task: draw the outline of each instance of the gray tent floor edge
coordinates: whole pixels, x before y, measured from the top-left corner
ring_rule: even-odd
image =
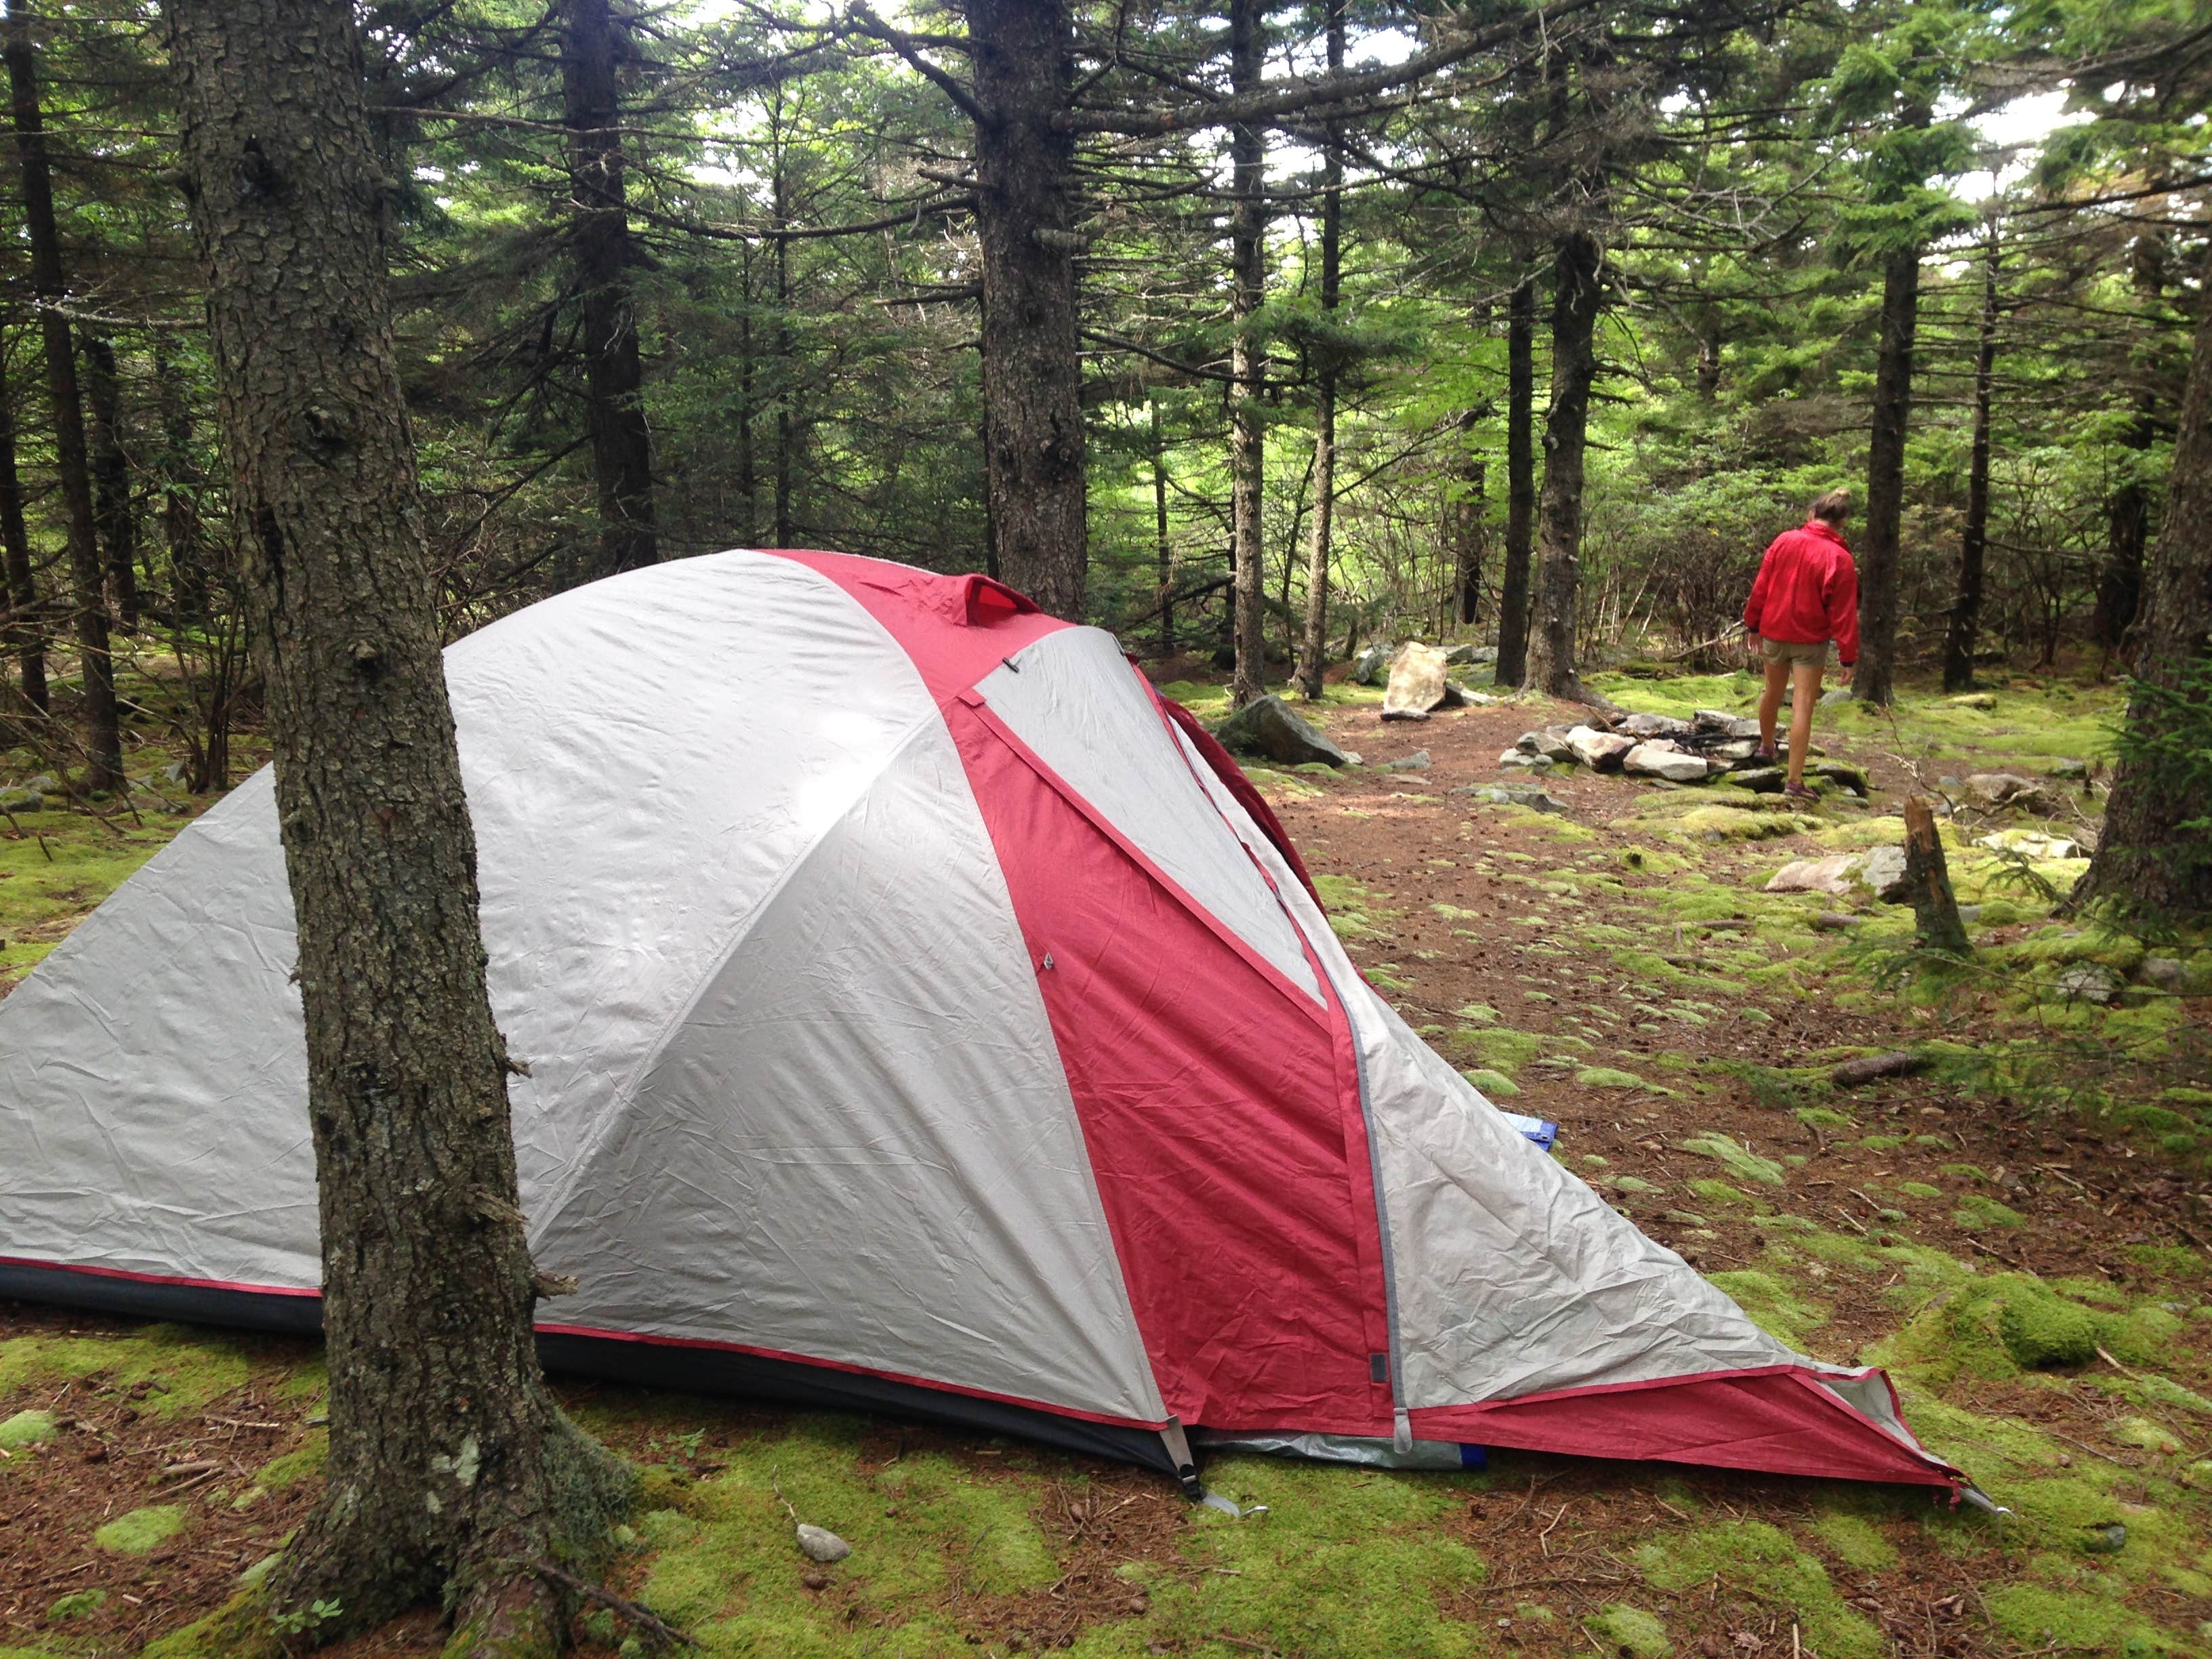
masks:
[[[538,1350],[548,1372],[651,1388],[775,1403],[797,1408],[878,1415],[976,1432],[1018,1437],[1077,1454],[1136,1464],[1174,1478],[1176,1467],[1158,1431],[1068,1418],[1047,1411],[863,1373],[722,1349],[541,1331]],[[316,1296],[288,1296],[90,1273],[59,1267],[0,1263],[0,1298],[47,1304],[131,1317],[309,1338],[321,1334],[321,1304]]]

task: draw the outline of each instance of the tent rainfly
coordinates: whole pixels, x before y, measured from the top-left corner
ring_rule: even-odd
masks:
[[[994,581],[824,553],[728,552],[624,574],[537,604],[453,646],[447,663],[479,857],[493,1006],[514,1054],[514,1122],[533,1257],[581,1289],[539,1311],[550,1365],[635,1381],[917,1415],[1133,1459],[1195,1484],[1194,1442],[1420,1464],[1487,1445],[1958,1488],[1963,1477],[1914,1440],[1884,1375],[1798,1356],[1533,1144],[1405,1025],[1347,959],[1274,816],[1209,735],[1140,678],[1105,632],[1057,622]],[[202,1322],[310,1332],[318,1324],[319,1238],[294,927],[270,775],[264,770],[164,848],[0,1005],[0,1295]]]

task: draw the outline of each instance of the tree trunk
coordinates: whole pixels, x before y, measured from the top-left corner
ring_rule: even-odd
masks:
[[[0,553],[3,553],[9,615],[7,641],[18,662],[21,692],[27,704],[44,714],[49,708],[43,630],[38,614],[38,594],[25,514],[25,495],[17,465],[15,390],[8,381],[4,348],[0,349]]]
[[[138,628],[140,605],[137,576],[137,528],[131,500],[131,462],[123,441],[119,375],[112,343],[104,337],[88,336],[84,342],[90,456],[95,491],[95,515],[106,574],[106,590],[122,631],[132,634]]]
[[[1533,526],[1536,500],[1533,460],[1533,338],[1535,314],[1535,292],[1533,278],[1524,277],[1513,290],[1509,305],[1507,460],[1508,505],[1505,556],[1500,602],[1496,682],[1498,686],[1518,686],[1526,684],[1529,588]]]
[[[1878,359],[1873,401],[1864,539],[1859,565],[1861,604],[1861,653],[1854,680],[1854,696],[1871,705],[1886,706],[1892,702],[1900,605],[1900,531],[1906,429],[1909,418],[1921,251],[1917,244],[1892,256],[1885,268]]]
[[[364,107],[361,47],[348,0],[170,0],[167,48],[179,82],[182,154],[200,252],[255,648],[265,679],[281,833],[295,913],[320,1231],[331,1429],[325,1491],[266,1585],[267,1602],[312,1644],[335,1639],[444,1594],[462,1629],[448,1654],[550,1653],[562,1644],[566,1612],[532,1564],[556,1558],[584,1572],[602,1559],[625,1486],[616,1463],[562,1418],[544,1386],[533,1345],[534,1275],[525,1238],[505,1087],[509,1065],[486,994],[474,846],[445,684],[435,601],[388,307],[386,192]]]
[[[1323,695],[1337,456],[1336,424],[1338,385],[1336,343],[1326,337],[1316,386],[1314,514],[1308,551],[1308,587],[1297,673],[1300,693],[1308,701],[1319,701]],[[1320,301],[1325,328],[1334,322],[1341,301],[1342,149],[1333,125],[1324,153],[1320,237]],[[1342,71],[1347,45],[1346,0],[1324,0],[1327,67],[1332,76]]]
[[[1545,429],[1546,465],[1539,507],[1539,562],[1526,682],[1549,695],[1577,702],[1590,700],[1579,678],[1576,659],[1580,545],[1583,512],[1584,464],[1589,398],[1595,372],[1594,338],[1601,293],[1601,250],[1587,229],[1576,229],[1561,237],[1557,246],[1554,270],[1552,398]]]
[[[54,210],[39,90],[31,0],[9,0],[4,51],[21,179],[25,225],[30,244],[32,286],[40,301],[58,475],[64,513],[87,730],[83,787],[89,792],[116,792],[124,787],[119,727],[103,578],[79,384],[70,323],[57,307],[68,295],[68,285]]]
[[[1462,458],[1458,486],[1461,493],[1450,515],[1449,527],[1454,563],[1454,618],[1460,626],[1471,626],[1478,621],[1486,527],[1486,463],[1470,451]],[[1471,445],[1477,418],[1470,412],[1462,416],[1461,423],[1465,441]]]
[[[650,435],[641,398],[643,375],[629,272],[636,262],[627,210],[625,154],[619,131],[618,63],[623,42],[610,0],[564,0],[561,56],[573,220],[570,228],[586,363],[586,411],[600,520],[599,552],[592,574],[602,576],[649,565],[658,558]]]
[[[162,337],[157,334],[154,349],[154,368],[162,434],[162,453],[160,471],[164,540],[169,562],[173,614],[179,626],[205,623],[210,614],[208,562],[198,497],[202,482],[192,453],[192,420],[190,397]]]
[[[1235,619],[1231,706],[1240,707],[1265,694],[1263,494],[1265,456],[1264,410],[1266,356],[1257,317],[1265,298],[1265,129],[1256,122],[1233,125],[1230,137],[1234,204],[1231,224],[1232,341],[1229,399]],[[1229,0],[1231,95],[1252,93],[1264,78],[1264,0]]]
[[[1906,833],[1905,883],[1916,914],[1917,940],[1922,948],[1960,957],[1971,956],[1971,947],[1948,877],[1947,862],[1932,809],[1924,797],[1911,796],[1902,805]]]
[[[1073,138],[1054,125],[1071,97],[1073,32],[1066,0],[965,0],[974,65],[977,222],[984,305],[983,392],[990,430],[987,483],[998,563],[1002,578],[1056,617],[1082,621],[1087,574],[1085,439],[1082,404],[1074,254],[1081,240],[1069,223]]]
[[[2122,649],[2140,609],[2151,513],[2151,493],[2135,468],[2151,448],[2156,434],[2148,392],[2138,399],[2137,413],[2120,441],[2130,455],[2130,475],[2114,489],[2107,503],[2108,547],[2099,574],[2090,630],[2091,639],[2105,652],[2106,663]]]
[[[788,549],[796,545],[793,505],[795,427],[793,408],[799,381],[793,365],[793,340],[789,320],[791,300],[789,239],[779,236],[773,244],[772,259],[776,311],[775,351],[780,384],[775,402],[775,439],[773,489],[774,546]],[[779,231],[788,227],[790,203],[781,94],[780,90],[771,108],[771,222]]]
[[[1947,631],[1944,676],[1945,690],[1957,692],[1971,690],[1973,679],[1973,659],[1983,591],[1989,510],[1991,412],[1998,314],[1999,242],[1992,222],[1985,255],[1984,301],[1978,342],[1966,512],[1961,540],[1959,584]]]
[[[738,318],[737,433],[738,492],[743,502],[741,526],[737,545],[749,547],[754,545],[758,533],[757,476],[753,426],[756,394],[756,372],[753,319],[752,249],[750,244],[740,244],[741,303]]]
[[[2147,575],[2143,610],[2134,635],[2136,682],[2119,745],[2120,755],[2099,848],[2071,902],[2096,899],[2169,923],[2202,922],[2212,914],[2212,770],[2203,757],[2212,751],[2212,308],[2200,313],[2172,458],[2162,531]]]
[[[1173,655],[1176,647],[1173,594],[1174,574],[1166,467],[1166,447],[1158,402],[1156,397],[1149,399],[1152,482],[1154,507],[1156,570],[1159,597],[1158,647],[1163,657]]]

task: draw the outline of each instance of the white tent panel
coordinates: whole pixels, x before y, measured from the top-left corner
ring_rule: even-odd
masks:
[[[1159,1421],[1164,1415],[1129,1305],[1042,1000],[988,834],[949,732],[934,720],[917,730],[872,787],[793,868],[667,1038],[618,1124],[539,1230],[540,1258],[583,1281],[556,1310],[563,1321],[681,1337],[726,1340],[1108,1415]]]
[[[1322,1000],[1320,988],[1297,934],[1195,780],[1175,763],[1160,712],[1112,635],[1097,629],[1079,628],[1054,632],[1019,653],[1012,665],[994,670],[979,684],[994,714],[1196,902],[1315,1000]]]

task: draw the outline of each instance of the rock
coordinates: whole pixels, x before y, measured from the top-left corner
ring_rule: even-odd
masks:
[[[59,781],[53,775],[42,773],[27,779],[22,787],[29,791],[46,795],[58,795],[66,793]]]
[[[1618,723],[1618,729],[1621,733],[1643,738],[1670,737],[1687,735],[1695,729],[1692,722],[1655,714],[1639,712],[1629,714]]]
[[[827,1589],[830,1581],[828,1575],[817,1571],[808,1571],[801,1575],[800,1581],[803,1588],[817,1591]]]
[[[1214,736],[1232,752],[1258,756],[1291,765],[1317,761],[1337,768],[1354,763],[1349,756],[1279,696],[1272,694],[1255,700],[1216,728]]]
[[[1711,709],[1697,709],[1692,712],[1692,725],[1696,731],[1711,733],[1722,733],[1729,732],[1738,718],[1724,711]]]
[[[1853,878],[1860,863],[1860,855],[1849,854],[1790,862],[1770,878],[1764,890],[1769,892],[1815,892],[1847,896],[1854,891]]]
[[[1825,690],[1818,700],[1818,706],[1832,706],[1850,701],[1852,695],[1850,687],[1839,685]]]
[[[185,780],[189,766],[187,762],[181,760],[172,763],[162,769],[161,775],[170,784],[181,784]]]
[[[1878,847],[1861,854],[1852,875],[1856,883],[1871,891],[1877,899],[1887,903],[1904,902],[1910,897],[1905,883],[1905,855],[1902,847]]]
[[[1705,748],[1703,751],[1709,759],[1731,766],[1750,762],[1757,753],[1758,744],[1755,738],[1735,738]]]
[[[1446,652],[1416,641],[1409,641],[1401,648],[1390,665],[1381,718],[1420,718],[1445,702],[1448,695],[1444,672]]]
[[[26,813],[43,811],[46,805],[45,797],[40,793],[26,789],[0,789],[0,811],[10,813]]]
[[[1808,775],[1827,779],[1863,798],[1869,794],[1869,781],[1863,769],[1845,762],[1832,760],[1809,762],[1805,769]]]
[[[826,1565],[847,1559],[853,1553],[850,1545],[831,1531],[807,1523],[799,1523],[795,1530],[799,1548],[811,1559]]]
[[[1680,783],[1704,781],[1711,773],[1708,763],[1701,757],[1649,742],[1636,745],[1622,757],[1622,770],[1631,774],[1658,777]]]
[[[1629,751],[1638,747],[1634,740],[1602,732],[1583,724],[1570,729],[1565,737],[1566,745],[1577,761],[1598,771],[1618,771]]]
[[[1392,653],[1390,647],[1380,642],[1368,644],[1352,659],[1350,677],[1357,684],[1372,686],[1383,679]]]
[[[1814,929],[1823,931],[1846,932],[1855,929],[1863,925],[1863,919],[1845,913],[1825,910],[1814,916],[1811,924]]]
[[[2179,992],[2185,988],[2189,977],[2187,964],[2180,959],[2168,957],[2146,956],[2138,969],[2139,976],[2144,982],[2168,991]]]
[[[1564,815],[1569,811],[1565,804],[1551,796],[1540,786],[1500,784],[1471,787],[1465,792],[1475,799],[1491,804],[1519,805],[1541,812]]]
[[[2073,838],[2023,828],[1999,830],[1977,839],[1976,845],[1998,851],[2015,853],[2034,860],[2074,859],[2087,856],[2080,842]]]
[[[1567,727],[1550,726],[1542,730],[1525,732],[1516,741],[1516,747],[1526,754],[1543,756],[1558,763],[1571,763],[1576,758],[1575,751],[1567,740]]]
[[[1993,710],[1996,705],[1996,699],[1990,693],[1980,692],[1952,696],[1947,700],[1949,706],[1986,711]]]
[[[1785,768],[1769,765],[1735,770],[1726,775],[1723,781],[1730,786],[1759,793],[1781,793],[1785,787],[1787,778]]]
[[[2118,1553],[2124,1550],[2128,1539],[2128,1529],[2124,1522],[2112,1522],[2090,1528],[2083,1547],[2086,1552],[2094,1553]]]
[[[2045,775],[2054,779],[2065,780],[2085,780],[2090,775],[2087,763],[2079,759],[2062,758],[2054,762],[2046,770]]]
[[[2109,1005],[2118,998],[2123,985],[2119,975],[2100,963],[2084,961],[2073,963],[2057,976],[2054,988],[2066,1000],[2084,1001],[2100,1006]]]
[[[1549,773],[1555,764],[1548,756],[1529,753],[1516,749],[1504,751],[1499,757],[1499,767],[1541,774]]]
[[[1472,665],[1495,663],[1498,653],[1495,647],[1487,647],[1471,642],[1464,642],[1449,647],[1445,653],[1445,660],[1448,665]]]
[[[1386,763],[1384,769],[1395,772],[1421,771],[1430,769],[1432,763],[1430,751],[1424,749],[1407,756]]]
[[[1990,807],[2010,807],[2026,810],[2042,810],[2047,804],[2033,780],[2007,773],[1985,773],[1968,775],[1964,781],[1964,792],[1978,804]]]

